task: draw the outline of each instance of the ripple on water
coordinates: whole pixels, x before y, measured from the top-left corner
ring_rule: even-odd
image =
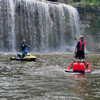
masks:
[[[100,75],[99,64],[100,64],[99,60],[94,60],[94,56],[92,57],[91,55],[91,59],[93,59],[89,61],[93,67],[93,70],[91,74],[74,74],[66,73],[65,70],[66,68],[72,60],[71,55],[69,54],[58,54],[48,55],[44,54],[46,55],[36,55],[40,58],[35,62],[28,62],[14,61],[10,61],[5,58],[9,58],[9,55],[5,57],[4,56],[0,56],[1,57],[4,59],[0,60],[0,100],[34,100],[40,100],[38,99],[45,100],[69,100],[78,100],[76,99],[85,100],[92,99],[96,100],[96,99],[100,98]]]

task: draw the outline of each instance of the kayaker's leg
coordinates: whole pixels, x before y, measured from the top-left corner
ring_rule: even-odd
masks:
[[[75,62],[77,58],[76,59],[75,57],[73,62]]]
[[[22,51],[21,59],[24,57],[25,53],[25,51]]]
[[[83,60],[86,67],[87,65],[86,60],[84,59]]]
[[[77,52],[76,55],[74,57],[74,61],[72,62],[75,62],[77,58]]]
[[[79,51],[76,52],[74,57],[75,57],[73,62],[77,61],[76,60],[80,55]]]
[[[21,60],[23,57],[23,53],[21,56]]]

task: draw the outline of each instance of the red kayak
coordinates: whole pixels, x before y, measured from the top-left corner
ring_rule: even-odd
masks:
[[[65,72],[73,72],[86,73],[91,73],[91,68],[90,63],[87,62],[86,65],[85,65],[83,60],[78,60],[74,62],[71,62],[69,66],[66,68]]]

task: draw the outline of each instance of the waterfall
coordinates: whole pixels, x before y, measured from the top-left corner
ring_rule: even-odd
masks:
[[[11,1],[13,0],[9,0],[11,11],[11,20],[12,18],[11,23],[11,43],[10,44],[12,45],[11,49],[14,53],[16,51],[15,46],[16,48],[16,44],[15,31],[15,4]]]
[[[1,0],[0,7],[0,43],[1,51],[8,52],[12,52],[20,51],[20,44],[22,40],[22,39],[26,39],[26,41],[30,46],[30,51],[35,52],[55,52],[59,51],[60,52],[73,51],[74,42],[74,38],[80,34],[79,23],[79,16],[77,11],[74,7],[64,4],[60,3],[56,3],[48,2],[45,0],[6,0],[8,1]]]
[[[69,5],[67,5],[68,8],[66,9],[70,9],[68,10],[69,12],[70,19],[69,17],[71,29],[71,33],[73,33],[73,38],[77,36],[79,37],[80,33],[79,20],[79,15],[76,9]]]

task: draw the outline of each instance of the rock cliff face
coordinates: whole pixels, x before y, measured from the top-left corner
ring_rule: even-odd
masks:
[[[46,1],[58,2],[62,3],[66,3],[66,4],[71,2],[72,1],[74,0],[48,0]]]
[[[64,3],[69,3],[75,1],[73,0],[58,0],[59,2]]]
[[[96,52],[100,52],[100,25],[99,27],[100,23],[99,25],[100,19],[100,10],[95,8],[94,6],[88,6],[86,7],[82,6],[78,6],[77,8],[80,15],[81,25],[81,31],[86,37],[87,45],[88,45],[87,49],[93,52],[96,51]]]
[[[64,3],[68,3],[68,0],[58,0],[58,2]],[[70,1],[71,0],[69,0],[69,1]]]
[[[58,0],[46,0],[49,1],[54,2],[58,2]]]

